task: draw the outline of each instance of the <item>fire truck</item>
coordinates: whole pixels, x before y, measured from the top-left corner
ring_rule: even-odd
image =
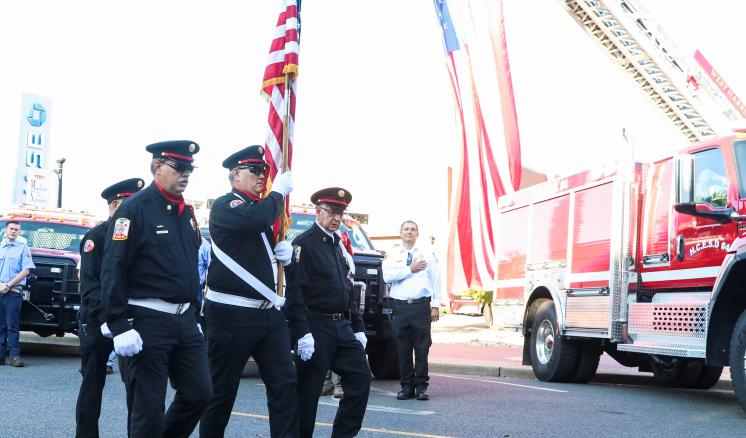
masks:
[[[94,216],[86,213],[57,209],[46,210],[29,207],[18,207],[0,216],[0,229],[4,230],[9,219],[19,221],[21,226],[21,234],[18,239],[29,246],[35,267],[27,278],[27,283],[23,290],[23,300],[20,323],[20,329],[24,331],[32,331],[41,336],[62,336],[66,333],[77,333],[77,314],[80,305],[78,263],[80,259],[79,250],[80,243],[85,233],[98,223]]]
[[[651,372],[662,385],[709,390],[718,381],[724,366],[729,366],[735,393],[746,410],[746,191],[746,133],[740,133],[690,146],[676,154],[650,163],[623,161],[548,182],[500,198],[497,297],[523,299],[523,363],[531,365],[536,376],[543,381],[586,383],[594,376],[603,351],[622,364]]]
[[[743,409],[746,405],[746,130],[728,131],[733,121],[744,120],[746,107],[698,51],[691,58],[683,55],[637,0],[557,0],[611,59],[622,68],[693,145],[652,162],[635,162],[631,152],[616,162],[508,194],[498,199],[496,301],[522,302],[523,364],[531,365],[537,378],[544,381],[586,383],[594,377],[603,351],[622,364],[651,372],[661,385],[707,390],[717,383],[724,367],[729,365],[734,391]]]

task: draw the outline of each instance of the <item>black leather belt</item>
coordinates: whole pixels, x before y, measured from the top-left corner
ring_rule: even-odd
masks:
[[[427,302],[430,302],[431,298],[432,297],[423,297],[421,298],[404,300],[394,299],[394,301],[399,303],[406,304],[415,304]]]
[[[324,319],[330,319],[334,321],[347,319],[345,313],[326,313],[314,311],[309,311],[309,315],[313,317],[323,318]]]

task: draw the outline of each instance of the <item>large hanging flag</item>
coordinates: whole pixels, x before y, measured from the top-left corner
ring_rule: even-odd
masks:
[[[502,3],[482,0],[456,0],[451,2],[451,10],[445,0],[434,0],[436,12],[441,26],[460,133],[460,160],[451,199],[447,268],[448,272],[448,291],[452,294],[469,289],[493,290],[496,266],[494,224],[498,197],[519,188],[521,170],[519,137],[502,14]]]
[[[268,129],[265,141],[266,157],[270,167],[267,179],[267,192],[271,189],[272,182],[278,173],[291,168],[292,156],[296,92],[296,77],[298,73],[298,62],[300,27],[300,0],[281,0],[283,7],[278,18],[263,79],[261,94],[269,101]],[[275,235],[279,230],[278,223],[275,227]]]

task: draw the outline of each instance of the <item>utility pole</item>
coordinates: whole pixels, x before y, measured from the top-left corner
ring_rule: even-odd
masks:
[[[55,161],[58,164],[58,168],[54,172],[58,177],[58,193],[57,208],[61,208],[62,204],[63,170],[63,166],[66,161],[66,158],[61,158]]]

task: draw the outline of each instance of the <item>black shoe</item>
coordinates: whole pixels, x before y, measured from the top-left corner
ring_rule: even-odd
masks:
[[[106,374],[109,375],[113,374],[113,367],[107,365],[106,368]]]
[[[5,365],[6,363],[6,358],[3,356],[4,357],[0,357],[0,365]]]
[[[427,392],[426,388],[418,388],[416,392],[416,399],[422,401],[429,400],[429,396]]]
[[[412,388],[404,388],[398,392],[396,398],[399,400],[407,400],[411,399],[415,397],[414,389]]]
[[[19,355],[15,357],[11,357],[11,359],[10,363],[12,367],[23,367],[25,366],[24,362]]]

